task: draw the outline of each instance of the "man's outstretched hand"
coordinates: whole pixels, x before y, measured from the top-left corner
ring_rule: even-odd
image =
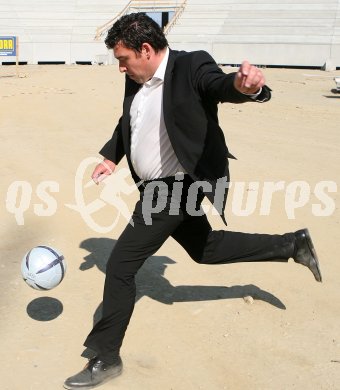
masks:
[[[104,159],[103,162],[99,163],[95,168],[91,176],[91,177],[96,184],[98,184],[109,175],[113,173],[116,166],[116,164],[111,161],[107,159]]]
[[[246,94],[256,94],[265,84],[265,79],[263,74],[261,70],[255,66],[248,63],[248,61],[243,61],[238,71],[234,80],[234,87],[240,92]]]

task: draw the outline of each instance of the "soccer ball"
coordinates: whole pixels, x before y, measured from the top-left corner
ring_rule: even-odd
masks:
[[[22,260],[21,268],[22,276],[25,282],[31,287],[38,290],[49,290],[57,286],[64,278],[66,269],[66,263],[63,255],[57,250],[51,247],[41,245],[36,247],[35,247],[26,253]]]

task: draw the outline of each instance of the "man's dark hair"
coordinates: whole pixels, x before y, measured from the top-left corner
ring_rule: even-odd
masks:
[[[133,13],[123,16],[115,22],[108,32],[105,42],[107,48],[112,49],[119,43],[121,43],[127,48],[140,52],[143,43],[149,43],[157,53],[158,52],[168,46],[167,40],[160,26],[151,18],[144,13]]]

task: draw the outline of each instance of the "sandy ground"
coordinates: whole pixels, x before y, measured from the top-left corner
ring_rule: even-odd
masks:
[[[235,187],[231,189],[227,213],[230,230],[278,233],[309,227],[321,261],[324,283],[318,284],[307,269],[294,263],[259,263],[222,266],[199,266],[171,239],[147,262],[139,274],[137,305],[121,351],[125,366],[124,375],[105,385],[101,389],[147,390],[298,389],[340,389],[340,367],[339,232],[339,205],[338,192],[340,167],[340,96],[331,92],[335,85],[332,77],[340,74],[311,70],[265,69],[267,80],[274,92],[272,101],[266,104],[224,105],[220,107],[220,118],[231,152],[239,158],[230,164]],[[1,388],[5,390],[60,389],[65,378],[80,370],[85,363],[82,342],[91,328],[101,302],[106,258],[127,221],[112,202],[108,190],[120,188],[111,176],[106,184],[85,188],[99,149],[110,136],[120,111],[124,80],[115,67],[65,66],[20,66],[21,77],[16,79],[14,67],[0,67],[1,206],[0,233],[1,256],[0,309],[2,358],[0,368]],[[42,292],[31,289],[21,280],[20,265],[24,253],[38,244],[54,246],[64,253],[69,268],[63,283],[52,291]],[[131,212],[138,192],[131,189],[132,180],[128,178],[120,196]],[[265,182],[279,183],[269,208],[267,201],[262,204]],[[209,217],[215,229],[223,228],[221,220],[209,212]],[[120,166],[121,178],[127,173],[125,159]],[[73,205],[82,203],[84,211],[82,215]],[[245,204],[248,195],[253,203]]]

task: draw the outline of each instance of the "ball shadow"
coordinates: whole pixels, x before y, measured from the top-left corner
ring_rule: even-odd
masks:
[[[40,297],[31,301],[28,305],[26,311],[30,318],[39,321],[50,321],[56,319],[63,311],[63,306],[61,302],[56,298],[44,297]]]

